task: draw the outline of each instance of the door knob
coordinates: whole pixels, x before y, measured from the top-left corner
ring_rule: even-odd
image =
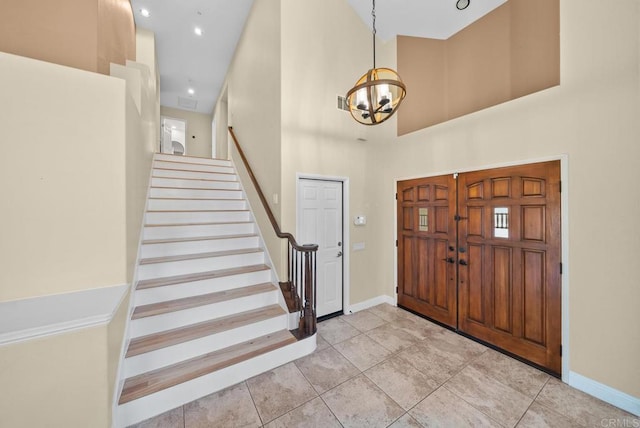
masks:
[[[337,255],[337,257],[341,257],[343,253],[341,252],[343,251],[339,251]]]
[[[453,257],[449,257],[441,260],[445,261],[450,264],[454,264],[455,263],[455,259]]]
[[[469,264],[465,261],[467,260],[459,260],[459,264],[465,266]]]

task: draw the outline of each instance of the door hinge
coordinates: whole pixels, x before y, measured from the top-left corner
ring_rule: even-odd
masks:
[[[562,181],[559,181],[559,191],[561,194],[562,190]]]
[[[395,246],[398,247],[398,240],[395,241]]]
[[[396,294],[400,293],[399,292],[399,290],[397,286],[396,287]]]
[[[561,274],[563,274],[563,265],[561,261],[559,264],[560,275]]]
[[[398,193],[395,193],[395,199],[398,200]]]
[[[559,354],[562,358],[563,350],[562,345],[560,345],[559,350]]]

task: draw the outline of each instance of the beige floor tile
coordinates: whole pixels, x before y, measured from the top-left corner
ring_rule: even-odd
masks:
[[[184,421],[183,408],[182,406],[167,412],[134,425],[132,425],[128,428],[184,428]]]
[[[468,366],[444,384],[444,387],[463,399],[477,409],[488,415],[505,426],[513,427],[527,410],[533,399],[497,381],[474,368]]]
[[[327,348],[331,346],[320,334],[317,334],[316,337],[316,342],[317,346],[315,352],[317,352]]]
[[[534,399],[550,377],[547,374],[507,356],[492,350],[488,350],[470,364],[481,372],[522,393]]]
[[[360,335],[334,345],[334,348],[345,357],[360,370],[363,371],[382,361],[389,356],[391,352],[364,334]]]
[[[386,323],[386,321],[368,310],[364,310],[359,312],[342,317],[343,320],[362,332],[365,332],[372,329],[380,326]]]
[[[538,404],[534,402],[530,407],[517,425],[517,428],[545,428],[568,427],[583,427],[577,422],[565,417],[554,411]]]
[[[370,308],[368,310],[377,316],[387,321],[393,321],[399,318],[405,318],[415,316],[409,312],[405,310],[389,304],[384,303]]]
[[[544,387],[535,401],[585,426],[599,427],[603,426],[603,421],[607,421],[613,419],[620,422],[615,426],[633,427],[635,422],[636,426],[640,426],[640,418],[632,415],[616,407],[610,405],[594,397],[590,396],[555,379],[551,378]]]
[[[412,417],[407,413],[394,422],[393,424],[388,427],[390,428],[422,428],[422,425],[421,425]]]
[[[324,321],[317,324],[317,328],[318,332],[326,342],[332,345],[343,341],[360,334],[361,332],[344,321],[343,321],[341,316]]]
[[[295,364],[313,386],[318,393],[322,393],[357,375],[361,372],[343,356],[333,348],[328,348],[322,351],[314,353],[295,361]]]
[[[322,398],[344,427],[365,427],[369,428],[386,427],[404,414],[404,410],[373,383],[362,374],[323,394]]]
[[[366,332],[366,335],[387,349],[394,353],[414,345],[418,340],[418,339],[405,331],[390,324],[386,324]]]
[[[339,428],[342,426],[331,412],[322,399],[318,397],[308,402],[286,414],[264,426],[264,428]]]
[[[299,370],[294,363],[289,363],[280,367],[247,380],[247,385],[263,423],[266,423],[290,411],[317,396],[317,393]]]
[[[417,422],[426,427],[445,427],[449,428],[468,427],[501,427],[498,423],[480,411],[476,409],[451,392],[446,389],[441,387],[426,398],[408,412]]]
[[[391,357],[391,358],[373,367],[364,373],[371,380],[397,403],[406,410],[411,408],[423,399],[439,386],[438,382],[426,376],[404,360],[398,357]]]
[[[457,353],[448,352],[443,350],[429,342],[425,341],[404,350],[397,355],[411,365],[431,379],[435,380],[438,384],[442,384],[463,368],[468,361],[464,356]]]
[[[399,317],[395,320],[389,322],[395,327],[400,329],[421,340],[429,338],[441,332],[444,328],[437,325],[427,320],[411,314],[411,317]]]
[[[184,410],[185,428],[203,428],[213,426],[260,427],[262,423],[259,417],[246,384],[244,382],[239,384],[189,403],[184,406]]]
[[[467,360],[474,359],[489,349],[481,344],[448,330],[443,328],[437,334],[425,340],[425,342],[432,342],[441,349],[461,355]]]

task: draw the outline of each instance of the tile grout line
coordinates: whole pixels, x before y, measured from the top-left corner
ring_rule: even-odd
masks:
[[[544,388],[548,383],[550,379],[550,376],[544,383],[529,405],[525,411],[518,420],[514,426],[515,427],[517,427],[527,413],[535,402],[538,397]]]
[[[257,414],[260,420],[262,426],[266,425],[258,409],[254,398],[248,383],[247,384],[247,380],[246,380],[241,383],[244,383],[246,388],[248,392]]]

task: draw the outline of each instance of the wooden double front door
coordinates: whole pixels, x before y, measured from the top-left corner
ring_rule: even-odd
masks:
[[[561,368],[560,163],[550,162],[417,179],[398,182],[397,194],[398,228],[398,304],[527,360],[560,375]]]

